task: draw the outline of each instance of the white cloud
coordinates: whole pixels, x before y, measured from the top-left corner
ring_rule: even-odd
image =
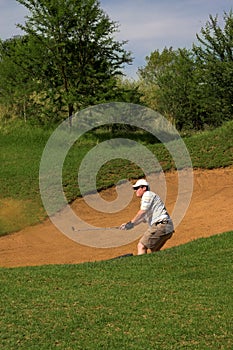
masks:
[[[197,41],[196,36],[209,19],[210,14],[214,16],[218,14],[220,19],[225,11],[229,12],[232,6],[232,0],[162,0],[120,0],[116,1],[110,0],[102,0],[101,3],[103,8],[109,15],[111,19],[120,23],[120,33],[116,36],[121,40],[129,40],[127,47],[132,52],[135,57],[134,65],[126,69],[127,73],[134,77],[138,67],[144,65],[145,61],[145,57],[150,55],[156,49],[161,50],[166,47],[173,47],[174,49],[186,47],[191,48],[193,43]]]

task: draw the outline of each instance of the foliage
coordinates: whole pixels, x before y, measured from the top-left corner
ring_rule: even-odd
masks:
[[[225,24],[222,30],[218,23],[218,16],[214,17],[210,15],[210,19],[201,30],[201,34],[197,36],[201,46],[194,45],[193,50],[196,56],[198,73],[198,82],[200,91],[199,96],[199,103],[205,106],[206,120],[207,124],[220,125],[223,120],[232,119],[233,113],[233,39],[233,14],[231,10],[229,14],[225,13],[223,18]]]
[[[118,101],[129,103],[138,104],[138,105],[142,103],[141,102],[140,99],[142,95],[140,91],[140,85],[137,81],[131,80],[127,78],[123,78],[121,75],[117,80],[117,84],[119,92]]]
[[[161,53],[157,50],[151,53],[150,57],[146,57],[146,65],[138,70],[141,81],[140,91],[143,95],[141,99],[147,106],[160,112],[173,121],[176,126],[179,130],[204,129],[206,125],[215,127],[221,125],[222,121],[232,119],[233,113],[233,88],[232,84],[233,80],[233,17],[232,12],[224,15],[225,24],[223,29],[219,26],[217,15],[214,19],[211,15],[210,20],[205,27],[201,29],[201,35],[197,35],[200,45],[194,45],[192,50],[181,49],[175,50],[165,48]]]
[[[139,68],[138,73],[141,79],[140,90],[142,94],[141,101],[145,103],[149,107],[155,110],[159,110],[160,108],[158,93],[159,93],[159,78],[164,72],[172,63],[176,55],[174,51],[170,47],[169,49],[165,48],[160,55],[159,50],[156,50],[146,57],[146,64],[144,68]]]
[[[65,117],[71,116],[74,112],[90,105],[101,103],[114,99],[118,91],[116,77],[121,74],[122,67],[132,61],[130,54],[124,49],[125,41],[119,42],[114,39],[114,35],[118,28],[117,24],[109,19],[108,15],[101,9],[99,1],[95,0],[16,0],[28,9],[30,14],[27,18],[25,25],[18,25],[27,34],[20,39],[12,39],[7,51],[4,42],[1,49],[0,73],[6,82],[9,74],[16,73],[16,78],[18,82],[24,73],[29,85],[33,86],[34,97],[33,101],[37,114],[27,113],[32,117],[40,113],[40,117],[52,121],[60,120]],[[19,93],[28,104],[29,96],[23,93],[22,84],[18,86],[9,82],[8,86],[13,90],[12,96]],[[1,85],[1,91],[5,89],[4,85]],[[22,68],[18,63],[22,62]],[[6,65],[7,71],[3,70]],[[17,70],[19,67],[19,75]]]
[[[178,130],[182,130],[184,127],[191,129],[195,126],[193,116],[194,118],[195,101],[192,101],[191,97],[193,84],[193,76],[194,68],[193,59],[191,53],[185,49],[174,51],[170,48],[169,50],[165,49],[161,54],[157,51],[157,57],[159,64],[159,68],[156,73],[156,85],[154,89],[155,98],[157,102],[157,109],[171,121],[175,123]],[[153,59],[153,53],[150,60]],[[164,60],[164,54],[165,56],[165,63]]]
[[[200,239],[187,244],[144,256],[137,256],[109,261],[74,265],[46,266],[9,269],[0,269],[1,287],[1,314],[0,347],[7,350],[20,349],[46,350],[51,349],[104,349],[165,350],[187,349],[198,350],[232,349],[232,248],[232,231],[205,239]]]
[[[224,121],[232,119],[233,113],[233,41],[233,16],[232,11],[223,15],[223,27],[219,25],[218,17],[209,16],[209,20],[197,35],[198,43],[189,50],[180,48],[176,50],[165,48],[160,52],[156,50],[146,57],[145,66],[138,69],[139,81],[122,80],[122,67],[132,62],[131,54],[124,49],[125,41],[119,42],[113,38],[118,29],[117,23],[112,21],[103,11],[98,0],[51,0],[16,0],[30,10],[25,25],[19,25],[26,34],[0,43],[0,96],[1,112],[6,122],[12,116],[23,118],[26,122],[29,118],[44,124],[57,122],[88,106],[111,101],[118,101],[142,104],[158,111],[175,124],[178,130],[203,130],[207,127],[218,127]]]
[[[29,49],[28,40],[25,38],[15,37],[4,42],[0,41],[0,103],[6,107],[7,113],[2,116],[4,121],[13,117],[18,117],[22,118],[26,121],[27,117],[27,113],[30,103],[30,97],[35,90],[36,92],[36,83],[34,79],[34,74],[31,66],[25,66],[25,59],[21,59],[28,53]]]

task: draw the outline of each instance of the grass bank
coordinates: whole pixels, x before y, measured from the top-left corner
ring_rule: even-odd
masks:
[[[76,349],[95,350],[102,349],[115,350],[122,349],[175,350],[186,349],[201,350],[232,349],[232,314],[233,310],[232,287],[232,275],[233,231],[205,239],[200,239],[182,246],[176,247],[145,256],[138,256],[115,260],[77,265],[64,265],[7,269],[0,269],[1,286],[0,315],[0,347],[5,350],[26,349],[44,350],[53,349],[71,350]]]
[[[46,216],[40,199],[39,180],[39,170],[41,157],[47,141],[53,131],[22,124],[10,124],[9,126],[0,128],[0,160],[1,164],[0,171],[0,235],[14,231],[42,220]],[[212,131],[200,133],[183,139],[191,156],[192,163],[194,168],[205,168],[209,169],[233,165],[232,147],[233,122],[228,122],[221,127]],[[71,147],[64,162],[63,173],[63,187],[68,201],[74,200],[80,193],[77,181],[77,172],[84,156],[95,146],[114,135],[100,130],[83,137]],[[141,169],[135,164],[124,159],[113,159],[108,161],[99,169],[96,180],[98,189],[110,187],[123,178],[134,179],[144,175]],[[164,145],[145,135],[140,132],[124,133],[118,131],[114,137],[129,137],[147,147],[156,157],[163,170],[167,171],[175,168],[174,162],[170,154]],[[10,201],[14,204],[10,207]]]

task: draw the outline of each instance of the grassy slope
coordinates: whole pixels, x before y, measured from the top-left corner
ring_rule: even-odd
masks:
[[[4,128],[0,129],[0,209],[6,206],[7,200],[12,199],[18,202],[14,205],[23,208],[16,216],[9,219],[5,213],[0,219],[0,234],[17,230],[23,227],[37,222],[45,217],[40,197],[38,176],[40,161],[44,147],[52,131],[47,131],[37,128],[32,129],[28,126],[23,125],[19,126],[10,125],[8,129]],[[216,130],[197,134],[184,140],[190,153],[194,168],[208,168],[208,169],[233,165],[233,160],[232,155],[233,151],[232,146],[233,122],[229,122]],[[77,170],[81,162],[84,155],[101,140],[102,135],[97,134],[91,138],[84,139],[73,146],[67,156],[63,170],[63,182],[64,188],[68,201],[71,201],[79,195],[79,189],[77,183]],[[142,171],[134,164],[126,160],[118,159],[106,163],[100,170],[97,177],[97,188],[105,188],[111,186],[119,180],[123,178],[133,179],[143,175]],[[156,156],[165,171],[171,169],[174,165],[170,155],[166,149],[162,144],[155,143],[146,145]],[[143,141],[145,146],[145,137]]]
[[[34,267],[30,268],[0,269],[0,347],[5,350],[22,349],[48,350],[57,349],[92,349],[177,350],[175,349],[212,350],[218,349],[227,350],[232,348],[232,266],[232,231],[221,235],[195,241],[183,246],[168,249],[152,255],[79,265]],[[42,206],[39,199],[38,177],[39,161],[49,132],[32,131],[25,128],[8,133],[0,131],[1,164],[0,177],[0,198],[11,198],[35,204],[37,215]],[[232,165],[232,135],[233,123],[229,123],[219,129],[184,139],[191,155],[194,167],[209,168]],[[68,197],[76,196],[78,189],[73,186],[74,176],[71,170],[76,168],[78,162],[74,165],[71,151],[67,161],[64,177],[68,185]],[[115,182],[119,168],[114,171],[116,165],[107,164],[98,177],[99,186],[109,186]],[[161,145],[149,145],[155,152],[158,159],[163,161],[163,168],[167,170],[173,163]],[[126,163],[123,168],[126,176],[131,177],[140,176],[136,167]],[[111,178],[106,176],[106,172],[111,173]],[[92,145],[82,145],[87,149]]]
[[[66,266],[51,266],[9,269],[0,269],[1,290],[0,309],[0,347],[5,350],[26,349],[42,350],[55,349],[91,349],[95,350],[102,349],[167,350],[186,349],[201,350],[232,349],[232,314],[233,310],[232,287],[232,274],[233,232],[194,241],[185,245],[165,250],[155,254],[108,261]]]

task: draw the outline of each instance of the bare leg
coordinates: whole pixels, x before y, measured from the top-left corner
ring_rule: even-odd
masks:
[[[148,254],[147,253],[147,249],[143,244],[139,242],[137,246],[138,250],[138,255]]]

